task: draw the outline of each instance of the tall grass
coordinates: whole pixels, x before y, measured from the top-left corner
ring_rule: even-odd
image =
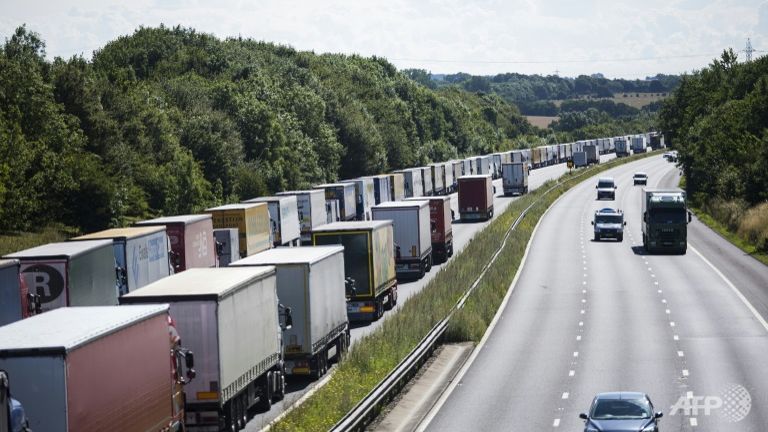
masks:
[[[456,314],[449,325],[446,338],[451,341],[476,341],[481,338],[499,306],[518,267],[534,227],[541,215],[557,197],[586,177],[567,174],[561,180],[561,184],[551,193],[544,195],[544,191],[556,183],[550,182],[515,201],[487,227],[476,235],[473,240],[418,293],[411,297],[397,313],[387,318],[381,327],[355,344],[346,359],[340,363],[336,372],[325,385],[273,426],[275,431],[320,431],[329,429],[364,397],[409,353],[437,322],[445,317],[457,301],[474,281],[499,247],[508,228],[524,209],[540,197],[545,196],[532,209],[513,233],[494,265],[488,271],[461,311]],[[590,175],[604,170],[654,153],[621,159],[587,169]]]
[[[38,232],[17,232],[0,234],[0,256],[5,255],[44,244],[63,241],[77,234],[76,230],[72,228],[59,225],[47,227]]]

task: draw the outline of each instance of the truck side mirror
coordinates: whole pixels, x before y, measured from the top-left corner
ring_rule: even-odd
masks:
[[[595,222],[593,221],[591,221],[591,225],[595,225]]]
[[[623,225],[626,226],[627,224],[626,220],[625,222],[624,220]]]
[[[689,210],[688,215],[688,221],[689,223],[692,222],[692,214]]]
[[[648,217],[647,212],[644,212],[643,217],[643,221],[646,222],[648,221]]]
[[[187,350],[184,354],[185,366],[189,369],[195,368],[194,367],[194,355],[192,351]]]

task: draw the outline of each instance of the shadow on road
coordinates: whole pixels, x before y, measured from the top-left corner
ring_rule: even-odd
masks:
[[[649,255],[643,246],[632,246],[631,248],[635,255],[644,256]]]

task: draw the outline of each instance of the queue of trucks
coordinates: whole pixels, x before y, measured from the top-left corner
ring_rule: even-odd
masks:
[[[340,181],[209,208],[200,214],[169,216],[136,222],[134,226],[101,231],[5,255],[0,262],[0,367],[12,381],[14,398],[24,405],[32,430],[112,430],[117,420],[132,430],[181,430],[197,426],[219,430],[242,430],[253,407],[265,410],[285,395],[285,379],[304,374],[318,379],[345,354],[350,344],[349,322],[377,320],[398,303],[398,282],[423,277],[435,263],[445,262],[454,254],[451,194],[458,191],[458,219],[464,223],[491,219],[494,214],[494,179],[501,177],[505,195],[527,194],[529,169],[572,160],[583,154],[593,161],[627,136],[509,151],[409,168],[387,174]]]

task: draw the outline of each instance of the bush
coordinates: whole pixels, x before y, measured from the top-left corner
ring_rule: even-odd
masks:
[[[755,245],[758,250],[764,251],[768,251],[768,201],[748,209],[744,212],[737,233],[746,240]]]

